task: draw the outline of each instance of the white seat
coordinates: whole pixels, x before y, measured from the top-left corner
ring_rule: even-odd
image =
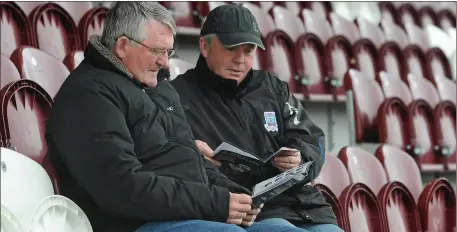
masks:
[[[170,58],[169,61],[170,80],[170,81],[174,79],[179,75],[183,74],[184,73],[189,69],[195,68],[193,67],[195,66],[188,62],[178,58]]]
[[[12,212],[18,219],[21,223],[23,229],[29,228],[29,221],[33,211],[38,204],[40,202],[47,197],[54,195],[54,189],[50,178],[44,168],[39,164],[26,156],[12,150],[5,148],[1,148],[1,198],[2,204]]]
[[[21,224],[15,215],[7,208],[3,205],[1,205],[1,232],[24,232],[24,231]]]

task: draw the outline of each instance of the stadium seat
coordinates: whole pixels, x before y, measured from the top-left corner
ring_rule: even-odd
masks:
[[[381,22],[384,21],[392,22],[393,23],[398,24],[398,17],[397,10],[393,3],[395,2],[380,1],[378,4],[382,15]]]
[[[1,61],[0,76],[0,90],[7,85],[15,81],[20,80],[20,75],[16,67],[12,61],[7,57],[2,54],[0,54]]]
[[[63,61],[66,55],[70,53],[71,51],[79,49],[79,40],[76,27],[71,17],[63,8],[56,4],[52,3],[46,3],[38,6],[30,13],[29,18],[31,25],[35,43],[39,49],[57,58],[58,60]]]
[[[414,8],[414,3],[404,2],[405,3],[401,3],[397,10],[398,14],[399,22],[399,26],[400,24],[403,28],[407,23],[411,23],[417,25],[418,25],[418,14],[415,7]]]
[[[420,231],[421,228],[420,223],[419,213],[413,197],[407,188],[400,182],[388,182],[384,169],[380,162],[370,153],[360,148],[354,147],[346,147],[340,150],[338,157],[347,168],[352,184],[362,183],[366,185],[376,196],[381,209],[379,212],[380,221],[386,220],[388,228],[384,231]]]
[[[449,101],[456,105],[457,105],[457,99],[456,95],[457,95],[456,83],[445,76],[437,75],[438,76],[434,76],[434,82],[440,96],[441,101]]]
[[[286,1],[285,4],[285,8],[295,16],[299,16],[302,12],[305,7],[305,2],[295,1],[297,2]]]
[[[349,186],[350,182],[348,174],[346,169],[339,159],[334,155],[327,153],[325,162],[318,177],[312,182],[313,186],[321,191],[326,199],[327,202],[332,205],[333,210],[337,218],[338,225],[346,231],[347,231],[347,225],[346,218],[340,203],[338,199],[345,188]]]
[[[159,2],[170,11],[175,19],[176,24],[178,27],[182,27],[199,28],[200,26],[200,22],[196,19],[198,19],[198,13],[194,11],[193,4],[192,2],[186,2],[182,1],[184,2]]]
[[[63,62],[70,72],[74,70],[82,61],[84,58],[84,51],[80,50],[76,50],[78,51],[73,51],[65,58]]]
[[[276,29],[284,31],[292,40],[295,43],[302,34],[305,34],[305,28],[303,22],[298,16],[293,14],[287,9],[283,7],[279,6],[275,6],[270,9],[269,14],[273,17],[275,25],[276,25]]]
[[[324,58],[325,47],[329,38],[333,35],[332,29],[327,20],[316,13],[308,9],[304,9],[300,16],[304,21],[306,33],[299,37],[299,38],[295,45],[295,61],[298,81],[301,85],[301,91],[304,95],[305,99],[313,100],[317,100],[322,97],[329,96],[330,91],[328,85],[324,80],[326,76],[326,72]]]
[[[354,115],[354,130],[355,142],[378,142],[378,124],[377,119],[378,109],[384,100],[384,96],[380,87],[376,81],[368,78],[362,73],[354,69],[350,69],[345,76],[344,83],[345,88],[348,95],[352,96],[347,99],[348,103],[353,106],[347,109],[350,115]]]
[[[352,6],[354,9],[355,14],[356,18],[360,18],[368,21],[371,23],[376,24],[376,25],[380,23],[382,19],[382,15],[381,11],[377,2],[352,2]]]
[[[55,1],[52,3],[54,3],[62,7],[71,17],[76,26],[77,25],[78,25],[81,19],[86,12],[93,8],[93,6],[92,2],[88,1],[81,2],[61,1]]]
[[[1,177],[1,191],[2,205],[8,208],[17,218],[23,228],[29,228],[30,221],[35,209],[40,202],[47,197],[54,195],[54,189],[50,178],[45,169],[36,162],[26,156],[25,155],[7,148],[2,147],[0,148],[1,154],[2,172]],[[2,231],[4,230],[3,223],[5,218],[2,218]],[[24,232],[22,231],[14,231],[17,232]]]
[[[456,225],[455,219],[456,213],[456,205],[455,192],[449,182],[443,178],[436,179],[427,184],[423,190],[422,185],[422,181],[419,169],[415,161],[406,153],[399,149],[392,146],[382,145],[376,151],[376,156],[383,166],[386,172],[388,180],[392,182],[397,181],[403,183],[411,193],[418,206],[422,224],[423,231],[452,231]]]
[[[412,148],[410,142],[410,131],[407,129],[409,125],[409,118],[407,105],[408,107],[412,101],[412,98],[408,86],[401,80],[397,78],[392,78],[386,71],[381,71],[379,74],[379,79],[385,98],[378,110],[377,121],[378,119],[379,139],[379,143],[386,143],[400,148],[404,150],[409,150]]]
[[[29,21],[27,16],[15,2],[2,1],[0,4],[0,11],[1,33],[1,53],[9,57],[14,50],[15,49],[20,46],[32,46],[33,44],[31,29]]]
[[[308,9],[314,12],[322,18],[325,18],[326,20],[330,20],[329,19],[330,12],[332,12],[332,7],[331,2],[327,2],[321,1],[317,2],[305,1],[304,3],[303,1],[304,7],[304,8]]]
[[[353,21],[357,16],[356,10],[358,10],[353,7],[353,2],[338,2],[335,1],[331,2],[332,9],[332,13],[333,13],[343,18],[348,21]],[[330,15],[330,20],[332,17],[330,13]]]
[[[428,25],[437,25],[437,15],[434,9],[429,5],[424,5],[419,9],[418,13],[418,17],[419,27],[420,25],[423,29],[424,28]]]
[[[444,30],[446,30],[450,28],[456,28],[456,18],[455,13],[453,13],[448,9],[444,9],[440,11],[437,16],[438,26]],[[455,2],[454,3],[455,5]]]
[[[448,101],[441,101],[438,92],[431,82],[422,77],[418,77],[412,74],[408,74],[408,82],[414,101],[410,106],[410,110],[415,111],[421,115],[414,119],[414,132],[411,139],[417,143],[421,149],[421,155],[415,157],[420,163],[422,169],[439,170],[444,170],[443,166],[449,156],[455,155],[456,148],[455,135],[455,105]]]
[[[20,7],[27,17],[28,17],[33,10],[33,9],[42,4],[48,3],[44,1],[16,1],[15,3]]]
[[[33,48],[27,47],[23,47],[15,50],[12,55],[11,59],[16,66],[23,79],[29,79],[34,81],[38,83],[51,97],[53,99],[57,93],[60,87],[69,74],[68,70],[62,62],[58,60],[54,57],[40,50]]]
[[[47,156],[47,145],[45,141],[45,123],[53,102],[51,98],[41,86],[32,80],[25,80],[24,79],[15,82],[8,86],[2,89],[0,93],[2,110],[0,112],[0,118],[1,122],[0,131],[1,137],[3,141],[3,147],[7,147],[27,156],[42,165],[48,173],[51,178],[56,193],[59,193],[58,183],[55,171]]]
[[[170,58],[169,61],[170,79],[170,81],[174,79],[179,75],[183,74],[184,73],[189,69],[191,69],[195,67],[196,66],[188,62],[178,58]]]
[[[203,2],[193,2],[195,10],[198,14],[198,16],[201,22],[201,26],[206,20],[206,18],[210,11],[219,6],[227,4],[227,2],[219,2],[213,1],[209,2],[205,2],[201,1]]]
[[[91,9],[84,14],[78,25],[78,31],[81,43],[81,47],[83,50],[86,46],[91,35],[99,35],[101,36],[103,32],[104,20],[108,11],[108,8],[101,6],[100,7],[96,7]]]

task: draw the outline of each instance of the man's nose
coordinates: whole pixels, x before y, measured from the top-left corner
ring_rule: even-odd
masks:
[[[161,68],[168,68],[169,63],[169,59],[168,54],[164,54],[166,55],[161,56],[158,58],[156,63],[159,65],[160,65]]]

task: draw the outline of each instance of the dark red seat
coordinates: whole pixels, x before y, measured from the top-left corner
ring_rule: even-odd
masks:
[[[0,59],[1,57],[0,64],[1,62],[0,75],[0,91],[5,86],[15,81],[20,80],[20,75],[16,67],[12,61],[7,57],[2,54],[0,54]]]
[[[17,47],[25,45],[26,46],[30,46],[34,44],[32,38],[32,34],[30,24],[27,16],[15,2],[10,2],[2,1],[0,4],[0,11],[1,33],[1,53],[9,57],[11,54]]]
[[[378,4],[382,14],[382,21],[384,20],[398,24],[398,15],[396,7],[393,3],[395,2],[380,1]]]
[[[327,153],[325,162],[318,177],[313,181],[313,186],[321,190],[325,197],[327,202],[332,205],[333,210],[337,218],[339,226],[347,231],[347,224],[346,217],[340,203],[338,199],[341,195],[344,189],[350,185],[350,181],[349,176],[346,169],[339,159],[334,155]]]
[[[433,180],[422,189],[422,182],[419,169],[415,161],[406,153],[399,149],[392,146],[382,145],[376,151],[376,156],[380,161],[384,167],[389,181],[397,181],[402,183],[406,186],[413,196],[418,206],[422,224],[423,231],[451,231],[455,230],[456,224],[455,220],[456,212],[456,205],[455,192],[449,182],[443,178]]]
[[[306,33],[299,38],[295,46],[295,59],[297,71],[297,75],[300,79],[299,81],[303,87],[301,92],[304,93],[305,98],[312,100],[318,100],[327,98],[331,99],[330,90],[330,86],[328,82],[327,73],[325,66],[325,60],[324,56],[327,42],[333,35],[333,32],[330,23],[324,18],[318,14],[308,9],[304,9],[300,15],[304,22]]]
[[[1,121],[0,130],[3,146],[11,148],[29,157],[42,165],[47,171],[50,176],[54,186],[55,192],[58,193],[58,182],[53,168],[47,156],[47,145],[44,138],[45,134],[45,123],[52,106],[52,100],[45,90],[39,86],[36,82],[29,80],[20,80],[10,84],[2,89],[0,93],[1,104],[0,117]]]
[[[57,4],[63,8],[71,17],[76,26],[77,26],[85,13],[93,8],[92,2],[88,1],[87,2],[83,1],[79,2],[63,1],[56,1],[53,3]]]
[[[330,2],[318,1],[313,2],[311,1],[307,1],[303,2],[303,7],[310,10],[314,12],[321,17],[327,19],[325,20],[330,20],[330,12],[332,12],[332,6]]]
[[[76,50],[78,51],[73,51],[65,58],[63,62],[70,72],[72,71],[83,61],[84,57],[84,51],[80,50]]]
[[[46,3],[38,6],[30,13],[29,20],[32,26],[32,30],[34,38],[35,45],[41,50],[52,55],[62,62],[67,54],[74,50],[78,50],[80,45],[76,26],[71,17],[63,8],[56,4],[52,3]]]
[[[350,177],[353,184],[361,183],[365,185],[376,195],[380,206],[381,220],[385,220],[387,229],[384,231],[420,231],[420,226],[419,213],[413,197],[407,188],[401,182],[388,182],[384,169],[380,162],[370,153],[362,149],[355,147],[345,147],[340,152],[338,158],[343,162],[347,169]]]
[[[455,105],[448,101],[441,101],[438,92],[431,82],[422,77],[417,77],[412,74],[408,74],[408,82],[414,101],[410,106],[411,110],[422,116],[415,118],[413,123],[414,131],[413,135],[411,139],[417,143],[421,149],[423,153],[417,158],[421,165],[421,170],[426,165],[433,169],[441,170],[445,169],[442,165],[446,162],[447,157],[455,154],[455,141],[451,144],[444,144],[445,138],[455,134]]]
[[[93,8],[86,12],[83,16],[79,22],[78,26],[78,30],[81,43],[81,48],[85,48],[91,35],[99,35],[101,36],[103,32],[104,22],[106,15],[108,11],[108,8],[101,6],[99,7]]]
[[[201,26],[200,23],[199,19],[198,14],[193,7],[193,2],[159,2],[170,11],[175,19],[176,25],[179,27],[184,27],[197,28]]]
[[[33,9],[42,4],[48,3],[44,1],[18,1],[16,2],[15,2],[22,10],[25,14],[28,17],[33,10]]]
[[[440,11],[437,16],[438,26],[444,30],[448,30],[450,28],[456,28],[456,15],[451,10],[447,9],[444,9]]]
[[[418,14],[415,7],[414,8],[414,3],[402,3],[398,8],[397,13],[398,11],[399,22],[404,28],[407,23],[412,23],[416,25],[418,25],[419,20],[418,19]]]
[[[42,51],[35,48],[27,47],[23,47],[15,50],[12,55],[11,59],[16,66],[23,79],[29,79],[34,81],[44,88],[49,95],[54,98],[60,88],[60,87],[69,74],[68,70],[62,62],[58,60],[54,57]]]
[[[377,119],[378,109],[384,100],[384,96],[380,87],[376,81],[368,78],[358,70],[350,69],[346,75],[344,80],[344,84],[346,91],[350,97],[346,100],[353,106],[347,109],[350,115],[354,114],[354,134],[356,140],[352,142],[378,142],[378,123]]]
[[[437,25],[437,15],[434,9],[429,5],[424,5],[419,9],[418,14],[418,19],[419,25],[423,28],[427,25]]]

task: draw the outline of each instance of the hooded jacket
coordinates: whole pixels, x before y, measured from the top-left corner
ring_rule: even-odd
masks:
[[[132,78],[132,74],[126,68],[100,41],[99,36],[93,36],[84,52],[85,59],[67,78],[57,94],[47,125],[46,139],[50,158],[59,176],[61,194],[68,197],[81,207],[88,217],[95,232],[131,232],[148,222],[197,219],[225,222],[228,216],[229,192],[245,192],[243,188],[219,173],[213,173],[205,168],[208,162],[203,158],[195,144],[193,136],[182,109],[178,94],[162,75],[157,87],[152,89]]]
[[[295,148],[299,150],[303,161],[315,161],[309,174],[308,183],[318,176],[325,159],[325,140],[323,131],[312,122],[301,104],[290,91],[288,85],[267,71],[255,70],[250,70],[244,80],[238,86],[236,81],[222,78],[210,70],[204,58],[200,56],[195,69],[191,69],[179,76],[171,82],[180,95],[185,114],[196,139],[205,141],[213,150],[223,142],[228,142],[247,151],[260,156],[266,156],[275,152],[281,147]],[[329,223],[336,224],[336,218],[331,207],[325,200],[323,195],[320,191],[308,184],[295,186],[267,202],[256,220],[271,218],[284,218],[298,225],[320,223]],[[252,174],[236,175],[232,173],[224,173],[231,179],[251,190],[255,184],[279,174],[279,170],[269,162]]]

